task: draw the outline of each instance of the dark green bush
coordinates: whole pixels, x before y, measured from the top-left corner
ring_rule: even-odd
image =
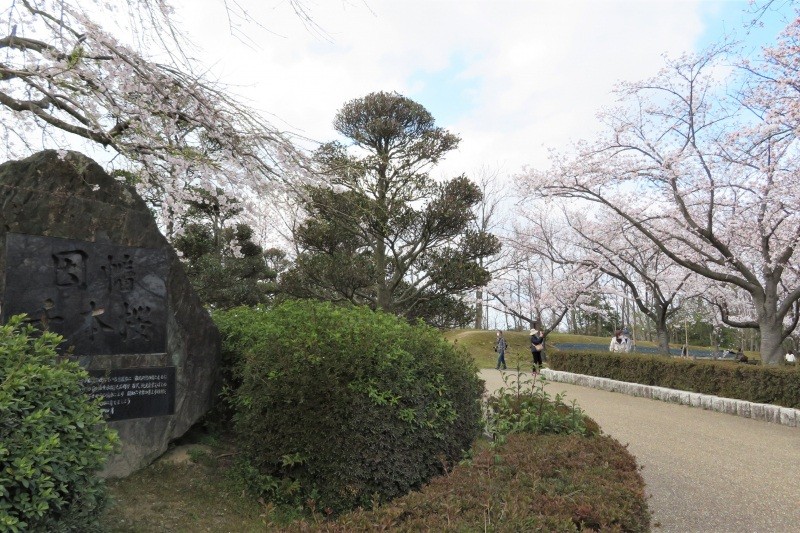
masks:
[[[480,398],[483,388],[471,359],[444,340],[439,332],[423,325],[413,326],[394,316],[361,308],[344,307],[309,301],[289,301],[267,312],[242,308],[215,314],[227,355],[239,360],[241,385],[233,397],[236,412],[234,419],[239,444],[247,460],[264,476],[258,483],[267,493],[282,486],[285,494],[287,479],[299,502],[312,499],[318,508],[336,512],[377,501],[387,501],[418,487],[460,459],[480,432]]]
[[[107,428],[97,403],[89,400],[82,390],[81,383],[88,375],[75,363],[58,359],[55,349],[62,338],[50,333],[34,334],[34,328],[22,324],[22,316],[10,318],[7,325],[0,327],[0,531],[87,531],[93,528],[105,502],[105,486],[96,476],[116,442],[116,434]]]
[[[507,442],[498,448],[486,448],[469,461],[458,465],[449,475],[437,477],[420,491],[397,499],[382,507],[371,510],[357,510],[329,522],[318,516],[316,522],[304,521],[280,529],[290,531],[363,532],[374,531],[542,531],[553,532],[598,531],[649,532],[650,522],[643,482],[634,459],[622,445],[607,436],[582,437],[578,435],[542,435],[518,434],[509,436]]]
[[[550,359],[551,369],[608,378],[623,381],[664,387],[792,408],[800,408],[800,373],[794,367],[750,365],[727,361],[694,360],[639,354],[621,354],[606,352],[552,352]]]

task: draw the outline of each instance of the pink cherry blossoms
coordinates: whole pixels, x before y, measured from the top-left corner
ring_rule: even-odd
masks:
[[[688,274],[699,276],[715,286],[714,295],[745,293],[752,304],[746,308],[739,304],[726,306],[723,319],[733,326],[758,327],[761,333],[761,355],[766,362],[778,362],[782,356],[780,345],[797,324],[800,283],[795,252],[800,238],[800,188],[797,183],[800,94],[790,80],[797,80],[795,45],[800,20],[795,20],[774,49],[765,51],[763,62],[734,70],[731,79],[725,79],[724,48],[698,56],[687,55],[671,61],[652,79],[620,86],[618,107],[602,114],[608,130],[596,140],[576,145],[572,154],[554,154],[550,170],[526,170],[520,177],[522,187],[548,197],[576,199],[600,209],[610,228],[623,226],[660,252],[671,263]],[[731,86],[742,88],[732,95]]]
[[[260,117],[258,113],[237,101],[223,85],[203,76],[185,53],[186,45],[172,21],[172,8],[165,0],[132,0],[128,2],[106,2],[99,0],[18,0],[2,13],[6,35],[0,37],[0,117],[0,129],[7,157],[17,157],[42,148],[80,148],[82,142],[96,143],[106,149],[109,169],[129,178],[150,200],[160,205],[165,219],[181,209],[192,185],[213,193],[217,188],[232,192],[245,203],[267,193],[271,187],[302,172],[302,158],[288,136]]]

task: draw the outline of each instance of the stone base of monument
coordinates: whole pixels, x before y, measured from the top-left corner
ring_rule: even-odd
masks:
[[[0,286],[2,319],[24,312],[35,325],[65,336],[60,351],[76,358],[91,376],[85,384],[86,393],[101,399],[108,424],[120,434],[121,448],[110,460],[103,474],[109,477],[124,476],[146,465],[166,451],[170,441],[180,437],[211,408],[218,388],[219,335],[212,321],[192,289],[175,252],[159,230],[144,201],[132,189],[109,176],[95,162],[76,152],[45,151],[26,159],[0,164]]]

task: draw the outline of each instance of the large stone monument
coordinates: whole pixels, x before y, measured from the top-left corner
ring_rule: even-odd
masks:
[[[219,339],[217,330],[192,289],[174,251],[159,230],[144,201],[132,189],[109,176],[95,162],[76,152],[44,151],[26,159],[0,164],[0,315],[4,321],[14,314],[26,313],[33,323],[65,336],[59,350],[78,359],[91,376],[84,386],[88,393],[102,398],[104,413],[111,427],[118,431],[122,444],[120,452],[111,458],[103,474],[114,477],[127,475],[164,453],[170,441],[180,436],[210,408],[216,392]]]

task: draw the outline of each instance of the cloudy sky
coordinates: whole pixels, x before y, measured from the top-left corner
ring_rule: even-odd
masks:
[[[462,136],[462,144],[433,175],[474,174],[482,167],[512,175],[523,165],[545,166],[548,148],[563,148],[572,140],[590,137],[597,128],[595,114],[613,101],[612,89],[616,81],[642,79],[654,74],[663,63],[662,56],[701,50],[725,34],[734,33],[754,46],[772,40],[781,25],[769,18],[765,27],[746,34],[742,24],[750,20],[748,0],[299,0],[313,20],[304,22],[288,0],[237,0],[260,26],[228,15],[219,0],[175,0],[177,19],[198,48],[197,57],[219,78],[270,116],[275,124],[321,142],[337,138],[330,123],[343,102],[377,91],[397,91],[424,105],[441,125]]]

